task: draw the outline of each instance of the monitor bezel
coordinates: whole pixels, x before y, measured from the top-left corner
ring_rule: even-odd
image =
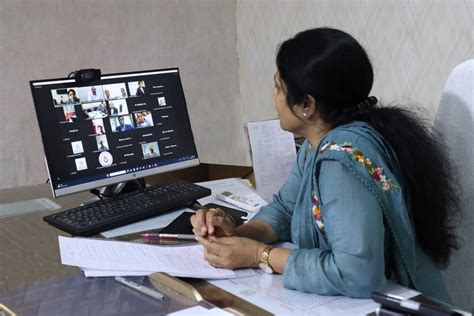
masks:
[[[41,130],[37,108],[34,98],[34,87],[38,85],[66,83],[74,83],[76,79],[70,78],[59,78],[35,80],[30,80],[30,86],[32,93],[33,104],[35,108],[35,113],[41,137],[44,154],[44,158],[52,193],[55,198],[82,192],[89,190],[116,184],[121,182],[134,180],[145,177],[160,174],[167,172],[198,166],[200,162],[197,150],[194,136],[191,125],[191,121],[189,118],[189,112],[180,74],[179,67],[172,68],[156,69],[138,71],[124,72],[118,73],[104,74],[97,80],[103,80],[130,77],[144,75],[150,75],[164,73],[177,72],[179,80],[179,85],[183,92],[183,96],[184,104],[188,113],[188,117],[191,129],[191,133],[196,150],[196,158],[161,166],[156,167],[152,169],[138,170],[131,173],[122,174],[102,179],[70,186],[55,189],[53,183],[48,161],[45,143]]]

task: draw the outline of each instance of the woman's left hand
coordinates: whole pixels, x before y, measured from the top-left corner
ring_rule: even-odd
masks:
[[[232,269],[248,267],[258,267],[262,253],[267,244],[265,244],[248,238],[240,237],[217,237],[205,238],[195,235],[197,241],[203,245],[205,258],[213,267]]]

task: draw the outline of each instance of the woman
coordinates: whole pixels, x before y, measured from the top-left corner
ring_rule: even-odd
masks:
[[[300,134],[307,139],[299,151],[296,163],[288,179],[270,204],[266,206],[248,223],[235,228],[231,218],[220,209],[200,210],[191,218],[197,240],[204,246],[206,260],[214,266],[232,268],[260,266],[269,272],[283,273],[284,286],[293,289],[327,295],[341,294],[353,297],[369,297],[373,291],[383,290],[387,278],[449,303],[449,299],[438,268],[447,265],[450,254],[457,244],[448,219],[458,208],[450,170],[441,147],[434,134],[417,116],[405,109],[396,107],[378,107],[376,97],[368,97],[373,81],[373,71],[366,52],[354,38],[341,31],[324,27],[302,32],[281,44],[276,59],[277,68],[273,96],[282,129]],[[277,241],[291,241],[300,248],[292,250],[268,246]]]
[[[74,89],[69,89],[68,92],[68,100],[67,104],[76,104],[80,103],[80,99],[78,97],[77,99],[76,93]]]
[[[105,134],[104,129],[101,125],[97,125],[96,128],[96,134],[100,135],[104,135]]]

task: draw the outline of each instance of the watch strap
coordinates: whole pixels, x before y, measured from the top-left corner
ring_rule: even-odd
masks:
[[[264,249],[262,253],[262,255],[260,259],[260,263],[262,263],[270,267],[272,267],[269,264],[269,257],[270,251],[275,247],[271,245],[267,245]]]

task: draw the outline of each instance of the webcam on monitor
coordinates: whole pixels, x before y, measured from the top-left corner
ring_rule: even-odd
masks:
[[[77,83],[85,83],[100,79],[101,77],[101,70],[99,69],[83,69],[73,72],[71,72],[68,77],[70,78],[74,78]]]

